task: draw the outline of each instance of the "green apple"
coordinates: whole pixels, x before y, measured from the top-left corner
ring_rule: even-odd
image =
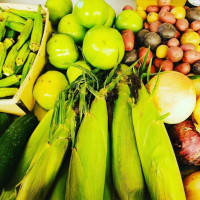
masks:
[[[102,26],[96,26],[89,30],[86,34],[83,43],[83,54],[89,63],[93,66],[100,69],[107,70],[111,69],[120,63],[123,58],[125,51],[124,43],[121,35],[116,29],[108,27]]]
[[[67,70],[67,77],[70,83],[71,83],[77,79],[77,78],[83,74],[83,71],[80,69],[73,66],[70,66]],[[90,72],[91,70],[91,68],[87,65],[85,61],[78,61],[75,63],[73,63],[78,65],[89,70]]]
[[[57,24],[62,17],[72,12],[73,4],[72,6],[72,1],[70,0],[47,0],[45,6],[48,8],[50,16],[50,20],[54,25],[58,25]]]
[[[143,28],[143,21],[141,17],[136,11],[130,10],[125,10],[123,11],[117,16],[115,24],[116,28],[120,31],[128,29],[132,30],[135,34],[136,33]]]
[[[79,54],[78,49],[74,41],[70,36],[63,34],[54,34],[47,43],[47,51],[49,58],[50,63],[54,66],[60,69],[66,69],[68,68],[68,64],[76,62],[78,60]]]
[[[105,22],[104,26],[111,27],[113,26],[114,21],[116,17],[116,14],[113,8],[109,5],[108,6],[108,17],[106,23]]]
[[[61,33],[66,34],[72,37],[76,43],[81,43],[83,40],[87,30],[86,28],[79,24],[73,14],[69,14],[65,16],[60,20],[60,21],[58,25],[58,32]]]
[[[78,1],[75,5],[73,12],[73,13],[77,19],[80,24],[87,28],[91,28],[97,25],[104,25],[108,17],[108,7],[105,1],[103,0],[78,0]]]
[[[49,71],[39,77],[34,87],[33,93],[34,97],[41,107],[42,107],[47,110],[50,110],[54,106],[56,99],[61,91],[68,85],[68,82],[65,76],[65,75],[60,72],[56,71]]]

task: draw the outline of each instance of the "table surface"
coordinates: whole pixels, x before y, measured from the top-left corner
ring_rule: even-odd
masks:
[[[104,0],[113,7],[116,11],[118,13],[120,12],[124,5],[128,5],[128,4],[133,6],[135,7],[136,5],[135,0]],[[0,3],[17,3],[32,4],[37,4],[41,3],[43,5],[45,4],[46,0],[30,0],[32,1],[28,0],[0,0]],[[77,0],[72,0],[74,4]]]

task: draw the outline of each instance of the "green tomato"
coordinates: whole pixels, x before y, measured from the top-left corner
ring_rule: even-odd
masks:
[[[124,43],[121,35],[116,29],[108,27],[102,26],[96,26],[89,30],[86,34],[83,43],[83,54],[89,63],[93,66],[100,69],[107,70],[111,69],[120,63],[123,58],[125,51]]]
[[[132,30],[135,34],[136,33],[143,28],[143,21],[141,17],[136,11],[130,10],[125,10],[123,11],[117,16],[115,24],[116,28],[120,31],[128,29]]]
[[[55,25],[57,25],[57,24],[62,17],[72,12],[72,6],[73,8],[72,1],[70,0],[47,0],[45,5],[49,10],[50,17],[50,21]]]
[[[64,16],[60,21],[58,25],[58,32],[61,33],[66,34],[73,38],[76,43],[81,43],[83,40],[87,30],[86,28],[79,24],[73,14],[69,14],[69,15]]]
[[[69,63],[73,63],[77,61],[79,56],[78,48],[77,47],[74,41],[70,36],[63,34],[54,34],[50,39],[47,44],[47,52],[49,56],[49,60],[52,65],[60,69],[67,69]]]
[[[39,77],[34,87],[33,93],[34,97],[41,107],[42,107],[47,110],[50,110],[54,106],[56,99],[61,91],[68,85],[68,82],[65,76],[65,75],[60,72],[56,71],[49,71]]]
[[[97,25],[104,25],[108,17],[108,7],[104,0],[79,0],[75,5],[73,13],[77,19],[80,24],[87,28],[91,28]]]
[[[70,66],[67,70],[67,77],[70,83],[74,82],[77,78],[83,74],[83,71],[80,69],[73,66]],[[73,63],[78,65],[89,70],[90,72],[91,70],[91,68],[87,65],[85,61],[78,61],[75,63]]]
[[[113,26],[114,21],[116,17],[116,14],[113,8],[109,5],[108,6],[108,17],[106,23],[105,22],[104,26],[111,27]]]

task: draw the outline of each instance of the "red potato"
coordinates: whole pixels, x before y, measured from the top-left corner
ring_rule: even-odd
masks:
[[[167,58],[173,62],[179,62],[183,57],[183,50],[179,47],[170,47],[167,51]]]
[[[152,65],[150,71],[150,73],[156,73],[156,70],[155,66]]]
[[[184,6],[185,11],[186,10],[191,9],[187,6]]]
[[[166,5],[166,6],[161,7],[160,12],[164,11],[169,12],[171,11],[171,6],[170,5]]]
[[[132,6],[131,5],[127,5],[123,7],[123,10],[134,10]]]
[[[178,19],[176,22],[176,26],[178,29],[178,30],[183,32],[187,30],[186,29],[190,28],[189,27],[189,23],[187,19]]]
[[[189,63],[180,63],[182,64],[178,64],[175,68],[174,70],[181,73],[185,74],[185,75],[189,73],[191,69],[191,67]]]
[[[139,50],[139,58],[141,63],[143,63],[144,59],[145,56],[148,50],[149,49],[145,47],[141,47]],[[150,61],[153,56],[152,52],[150,51],[149,51],[146,63],[146,65],[148,65]]]
[[[197,32],[200,36],[200,30],[199,30]]]
[[[190,43],[186,44],[184,44],[181,46],[179,47],[184,51],[195,50],[196,49],[194,44]]]
[[[194,50],[191,50],[187,51],[184,53],[183,62],[191,64],[193,64],[198,61],[200,60],[200,52]]]
[[[140,67],[140,63],[137,63],[135,66],[136,70],[137,69]]]
[[[179,40],[175,38],[172,38],[168,41],[167,46],[170,47],[178,47],[180,44]]]
[[[176,19],[174,15],[173,14],[169,12],[163,11],[164,12],[160,12],[159,15],[159,21],[164,22],[162,23],[167,23],[172,24],[172,25],[176,23]]]
[[[193,21],[190,26],[192,30],[193,29],[195,31],[196,31],[200,30],[200,21]]]
[[[162,64],[163,60],[159,58],[155,58],[153,62],[153,63],[156,68],[160,68]]]
[[[176,33],[174,37],[178,39],[181,35],[179,31],[176,31]]]
[[[154,21],[156,22],[152,22],[150,25],[150,31],[153,32],[157,32],[158,31],[158,27],[162,24],[160,21]]]
[[[134,47],[135,40],[135,36],[131,30],[125,30],[123,31],[122,32],[122,36],[124,43],[125,47],[125,51],[131,51]]]
[[[165,71],[173,71],[173,67],[174,65],[172,61],[168,60],[164,60],[162,63],[161,67],[163,68],[160,70]]]
[[[150,27],[149,23],[145,22],[144,25],[144,29],[145,29],[149,30],[150,28]]]
[[[156,5],[149,5],[146,9],[146,10],[148,13],[153,12],[159,12],[160,8]]]
[[[158,7],[159,6],[163,6],[170,5],[171,0],[157,0]]]

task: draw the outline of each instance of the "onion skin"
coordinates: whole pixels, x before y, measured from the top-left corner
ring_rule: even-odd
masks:
[[[187,200],[199,200],[200,198],[200,172],[197,172],[193,173],[188,176],[184,179],[184,184],[186,196]]]
[[[157,86],[155,91],[153,95],[154,102],[161,116],[166,114],[169,113],[169,115],[163,120],[165,123],[172,124],[176,124],[181,122],[187,119],[192,113],[194,109],[196,102],[196,95],[194,86],[191,80],[186,76],[181,73],[174,71],[169,71],[159,75],[159,78]],[[157,76],[155,76],[149,81],[148,88],[150,93],[152,93],[157,80]]]
[[[200,135],[198,131],[196,129],[192,121],[193,120],[188,119],[186,120],[173,126],[172,131],[170,131],[170,133],[172,141],[176,154],[177,157],[182,163],[187,164],[198,166],[200,165]]]

